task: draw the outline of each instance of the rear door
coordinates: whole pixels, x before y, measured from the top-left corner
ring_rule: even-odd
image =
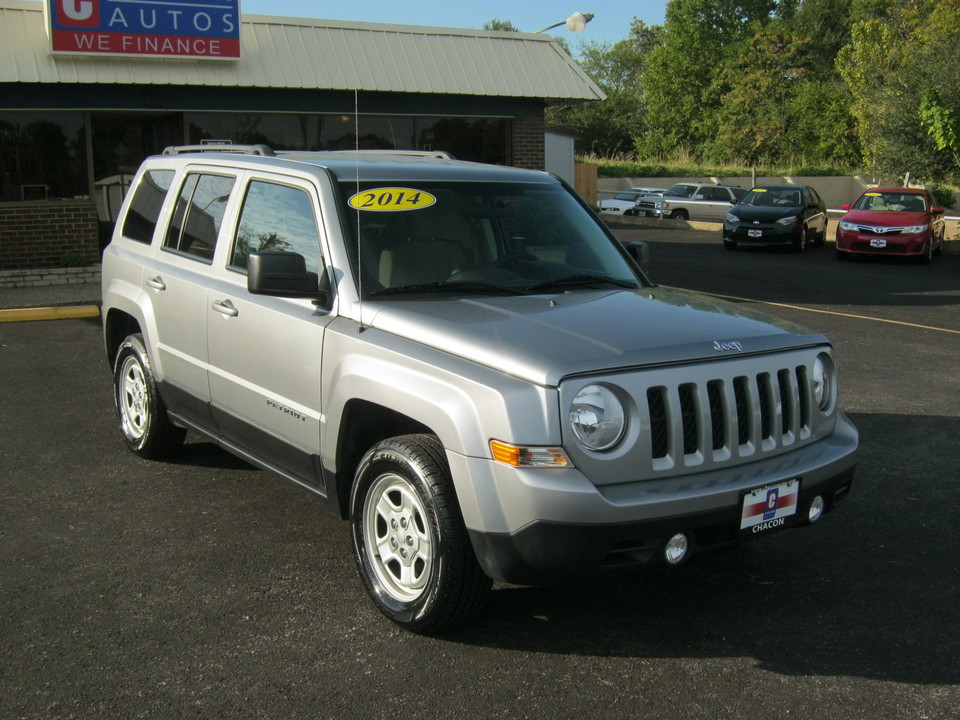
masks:
[[[333,316],[308,300],[277,298],[250,294],[246,288],[247,257],[250,252],[267,250],[299,253],[305,257],[309,271],[324,273],[318,194],[310,180],[258,172],[245,174],[238,192],[239,206],[223,267],[205,297],[209,359],[209,379],[213,413],[225,441],[291,479],[321,487],[319,452],[321,415],[320,370],[324,329]]]
[[[214,257],[220,242],[220,235],[237,179],[236,175],[216,169],[189,168],[180,177],[170,218],[159,246],[143,275],[143,289],[150,297],[156,328],[156,356],[160,364],[165,401],[169,410],[208,429],[212,424],[208,408],[210,397],[207,373],[206,302],[207,286],[212,275]]]

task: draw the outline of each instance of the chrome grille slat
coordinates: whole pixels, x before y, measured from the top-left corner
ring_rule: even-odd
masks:
[[[646,392],[647,444],[654,470],[697,466],[709,459],[715,463],[776,451],[810,436],[810,408],[812,394],[804,364],[744,375],[711,378],[704,381],[678,383],[672,386],[649,387]]]

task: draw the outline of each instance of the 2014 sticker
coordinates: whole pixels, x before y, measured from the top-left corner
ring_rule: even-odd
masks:
[[[356,210],[378,212],[395,212],[425,209],[435,204],[438,199],[428,191],[399,187],[384,187],[359,192],[349,198],[348,204]]]

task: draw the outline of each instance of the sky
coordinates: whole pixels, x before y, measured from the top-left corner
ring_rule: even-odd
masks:
[[[663,24],[666,0],[578,0],[574,3],[542,0],[425,0],[337,0],[240,0],[241,12],[245,14],[276,15],[310,18],[481,29],[484,24],[494,19],[508,21],[524,32],[534,32],[565,19],[574,12],[592,12],[595,16],[582,33],[571,33],[563,26],[549,32],[566,39],[575,52],[581,40],[614,43],[627,37],[633,18],[638,17],[648,25]]]

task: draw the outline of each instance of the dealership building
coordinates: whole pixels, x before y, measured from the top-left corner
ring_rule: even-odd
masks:
[[[0,270],[24,267],[56,267],[69,258],[95,262],[130,179],[142,159],[168,146],[227,140],[236,143],[263,143],[275,149],[306,150],[361,149],[442,150],[462,159],[550,170],[572,164],[572,146],[545,132],[544,111],[550,104],[604,99],[603,93],[549,35],[240,15],[239,0],[168,0],[160,4],[131,0],[0,0]]]

